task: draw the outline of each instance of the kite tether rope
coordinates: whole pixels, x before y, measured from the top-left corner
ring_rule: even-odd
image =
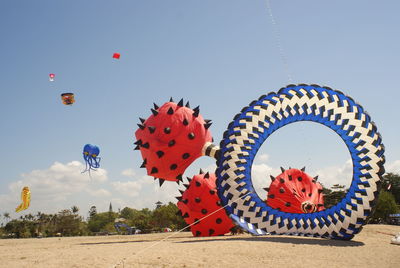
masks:
[[[132,254],[134,255],[138,255],[157,245],[170,238],[178,234],[188,228],[198,223],[204,219],[214,214],[228,206],[229,204],[226,205],[220,208],[198,220],[187,226],[156,242],[141,250],[140,250],[135,253]],[[113,268],[117,268],[119,265],[123,265],[124,268],[124,264],[127,258],[124,258],[119,261],[119,262],[112,266],[110,267]],[[241,196],[232,202],[235,202],[243,198],[253,192],[250,191],[249,192]]]
[[[281,41],[281,37],[278,26],[273,15],[271,6],[270,1],[271,0],[266,0],[266,4],[269,15],[271,20],[273,31],[274,31],[276,44],[278,48],[283,65],[289,81],[289,84],[292,84],[292,77],[290,69],[288,63],[286,55],[285,55],[283,47]]]

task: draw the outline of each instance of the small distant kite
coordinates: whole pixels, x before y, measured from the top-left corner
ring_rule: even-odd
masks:
[[[120,53],[114,53],[113,56],[113,58],[118,59],[120,59]]]
[[[86,165],[86,166],[85,170],[81,173],[85,173],[88,170],[90,175],[90,170],[95,170],[95,169],[100,167],[100,162],[101,158],[99,157],[98,156],[100,152],[100,150],[98,146],[89,144],[86,144],[83,149],[83,157],[85,161]]]
[[[21,197],[22,203],[17,207],[15,211],[18,212],[25,210],[30,206],[31,193],[30,192],[29,187],[26,187],[26,186],[22,189],[21,193]]]
[[[74,95],[73,93],[64,93],[62,94],[61,95],[61,96],[63,104],[67,105],[71,105],[75,102]]]
[[[49,75],[49,80],[50,82],[54,82],[55,76],[55,74],[51,73]]]

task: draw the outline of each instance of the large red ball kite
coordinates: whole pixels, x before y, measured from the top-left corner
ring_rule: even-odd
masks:
[[[160,107],[154,104],[154,109],[151,109],[152,115],[147,119],[142,119],[135,134],[137,141],[134,143],[137,145],[135,149],[140,149],[143,159],[143,163],[141,167],[146,168],[147,174],[160,179],[160,186],[165,180],[172,181],[182,181],[183,173],[190,164],[202,155],[202,150],[205,144],[212,141],[211,133],[208,129],[211,125],[210,120],[204,120],[199,113],[199,106],[192,110],[187,103],[184,107],[182,99],[177,105],[171,100]]]
[[[214,173],[202,173],[193,177],[192,179],[188,178],[189,182],[189,185],[184,185],[188,188],[183,192],[181,197],[177,197],[178,201],[177,205],[180,210],[180,212],[187,224],[193,224],[191,227],[192,234],[195,236],[214,236],[223,235],[229,232],[235,226],[232,221],[227,215],[224,209],[221,208],[220,200],[217,193],[216,184],[216,177]]]
[[[313,178],[308,175],[303,168],[302,170],[292,169],[284,170],[282,167],[282,173],[275,177],[271,176],[272,181],[269,188],[266,188],[268,195],[266,202],[270,207],[286,212],[293,213],[310,213],[325,210],[322,192],[323,189],[321,184],[317,182],[317,177]]]

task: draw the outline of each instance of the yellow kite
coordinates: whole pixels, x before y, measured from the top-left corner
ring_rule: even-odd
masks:
[[[29,188],[25,186],[22,190],[21,195],[22,203],[16,208],[16,212],[21,212],[19,211],[25,210],[29,207],[30,203],[31,195]]]

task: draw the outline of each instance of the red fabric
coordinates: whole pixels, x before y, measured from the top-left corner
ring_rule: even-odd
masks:
[[[272,181],[270,185],[266,202],[271,207],[285,212],[294,213],[307,213],[324,210],[324,204],[321,184],[304,172],[297,169],[288,169],[279,175]],[[307,204],[309,204],[310,208],[307,208]]]
[[[191,226],[191,231],[194,236],[214,236],[223,235],[229,232],[234,225],[231,220],[227,215],[224,208],[213,214],[212,213],[221,208],[220,201],[217,193],[215,181],[216,181],[216,177],[214,173],[210,174],[200,174],[193,177],[189,185],[182,195],[181,199],[177,204],[184,218],[185,222],[189,225],[206,216],[212,214],[212,215]]]
[[[120,53],[114,53],[113,56],[113,58],[118,59],[120,58]]]
[[[139,147],[147,170],[148,175],[170,181],[177,181],[177,177],[183,174],[187,167],[195,160],[202,155],[201,152],[203,147],[206,142],[210,142],[212,138],[210,131],[204,127],[205,122],[201,115],[193,116],[193,110],[184,106],[178,106],[176,103],[168,102],[157,109],[157,115],[152,114],[143,124],[144,129],[139,128],[135,133],[137,141],[140,141]],[[174,114],[167,114],[172,109]],[[187,121],[187,125],[183,124],[184,120]],[[170,132],[166,133],[167,128]],[[163,152],[160,158],[160,152]],[[194,138],[191,138],[193,133]]]

